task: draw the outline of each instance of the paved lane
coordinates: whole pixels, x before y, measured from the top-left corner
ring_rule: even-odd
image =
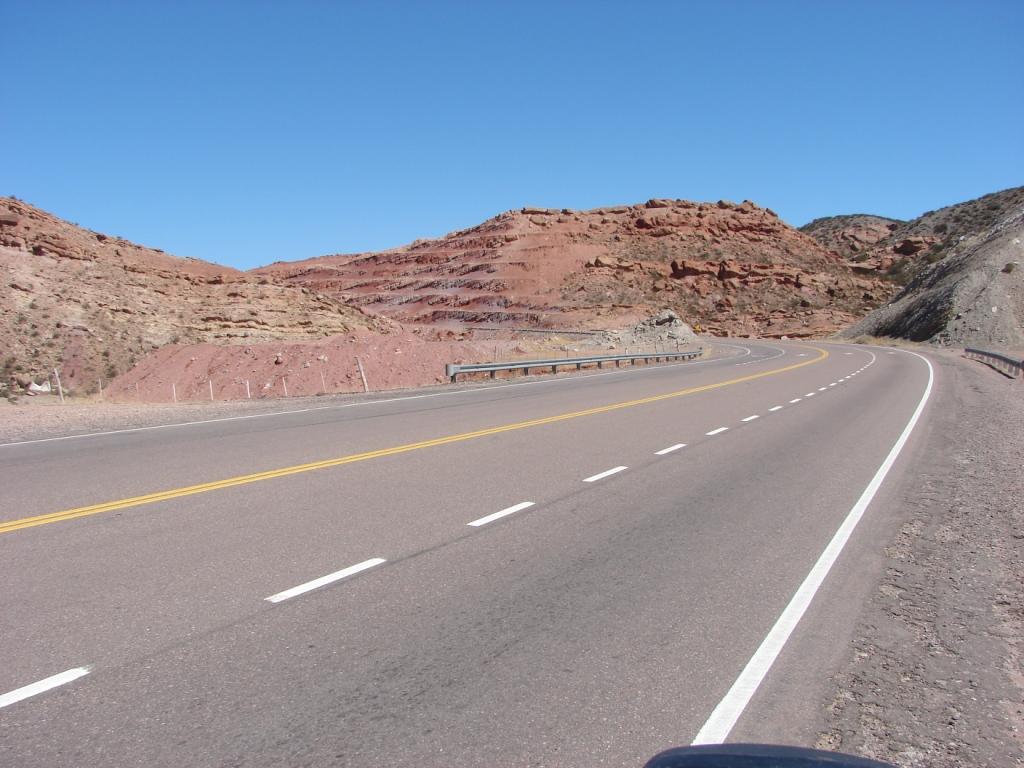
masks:
[[[90,675],[0,710],[0,747],[23,765],[97,764],[115,754],[120,764],[366,764],[629,765],[667,745],[691,740],[781,611],[900,433],[921,394],[927,367],[910,355],[831,346],[829,357],[813,365],[694,394],[353,464],[2,534],[5,637],[0,666],[0,692],[87,664]],[[774,360],[659,369],[574,383],[571,395],[587,407],[725,380],[818,357],[803,344],[762,347]],[[537,394],[490,401],[491,413],[453,414],[463,425],[558,411],[570,390],[549,386],[551,401]],[[372,558],[387,562],[276,604],[265,598]],[[393,414],[415,431],[437,425],[435,408]],[[98,455],[140,438],[136,434],[102,437]],[[62,447],[31,462],[62,461]],[[234,424],[232,439],[244,442],[252,433]],[[478,526],[467,525],[511,508],[516,510]]]

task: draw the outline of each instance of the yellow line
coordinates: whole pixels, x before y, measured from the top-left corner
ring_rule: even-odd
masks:
[[[828,351],[815,347],[809,347],[820,353],[819,357],[781,368],[719,382],[648,397],[552,416],[514,423],[361,453],[256,473],[81,507],[0,523],[0,534],[36,526],[133,507],[236,486],[418,450],[612,411],[684,396],[779,374],[819,362],[828,357]]]

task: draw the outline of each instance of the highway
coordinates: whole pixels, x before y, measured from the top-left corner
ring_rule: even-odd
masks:
[[[712,360],[503,382],[248,418],[0,445],[0,764],[15,766],[327,766],[637,766],[660,749],[692,742],[731,740],[813,743],[816,707],[863,601],[875,584],[880,557],[928,430],[932,365],[909,351],[836,344],[734,340]]]

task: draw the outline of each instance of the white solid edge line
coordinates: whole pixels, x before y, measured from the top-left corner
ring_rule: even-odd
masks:
[[[655,455],[664,455],[673,452],[687,446],[685,444],[676,444],[655,452]]]
[[[383,558],[373,558],[319,578],[265,598],[265,600],[274,603],[280,602],[316,589],[386,562]]]
[[[534,502],[526,501],[512,506],[499,511],[480,518],[467,524],[468,526],[479,527],[511,514],[521,511],[534,505]]]
[[[628,469],[628,466],[618,466],[613,468],[586,478],[582,481],[588,483],[597,481],[609,476]]]
[[[582,377],[551,378],[534,381],[490,385],[467,389],[393,397],[262,413],[223,417],[185,422],[152,425],[17,441],[0,444],[0,448],[76,439],[209,424],[284,415],[343,409],[429,398],[451,396],[515,387],[531,386],[625,374],[664,370],[665,365],[589,373]],[[690,366],[715,362],[727,362],[729,358],[711,358],[692,361],[686,361],[685,365]],[[721,343],[717,345],[744,350],[742,357],[752,354],[750,349],[739,345]],[[668,367],[684,363],[669,363]]]
[[[723,743],[759,686],[813,599],[909,438],[918,421],[931,394],[934,377],[933,367],[925,357],[915,352],[908,352],[923,360],[928,368],[928,380],[923,394],[913,414],[885,459],[788,604],[732,686],[704,724],[693,741],[693,745]]]
[[[90,668],[86,666],[71,669],[1,695],[0,696],[0,708],[5,707],[73,681],[89,673]]]
[[[769,412],[774,412],[782,409],[783,407],[782,405],[779,405],[768,408]]]
[[[757,419],[761,416],[755,414],[742,419],[740,420],[743,422],[749,422]]]
[[[706,436],[713,436],[724,432],[728,430],[728,427],[720,427],[706,433],[705,432]]]

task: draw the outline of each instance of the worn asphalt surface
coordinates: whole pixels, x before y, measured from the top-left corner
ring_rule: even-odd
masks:
[[[184,765],[637,766],[660,749],[691,742],[736,679],[882,464],[922,398],[930,372],[925,360],[907,351],[828,344],[750,341],[728,348],[729,356],[700,362],[608,371],[209,424],[0,446],[0,696],[70,669],[89,668],[83,677],[0,707],[0,764],[16,766]],[[859,609],[878,582],[880,544],[895,526],[892,498],[920,452],[931,415],[926,405],[920,422],[786,646],[740,717],[729,739],[814,744],[807,720],[847,647]],[[275,603],[266,598],[377,557],[387,561]],[[525,502],[534,503],[490,522],[468,524]],[[106,504],[165,490],[162,500]],[[225,488],[178,490],[235,477]],[[292,473],[261,480],[254,473],[297,467]],[[63,520],[32,519],[71,509]]]

